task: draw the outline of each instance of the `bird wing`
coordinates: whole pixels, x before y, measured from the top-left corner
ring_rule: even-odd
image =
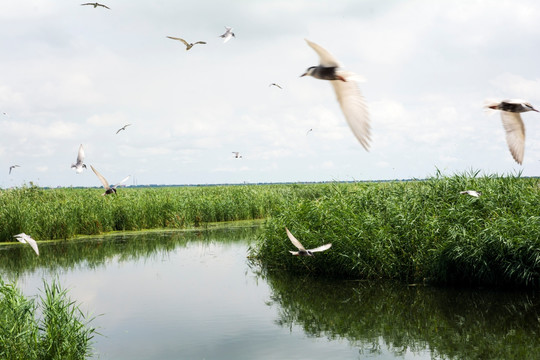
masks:
[[[98,3],[97,5],[105,8],[110,9],[108,6],[101,4]]]
[[[293,236],[287,228],[285,228],[288,237],[295,247],[302,251],[305,251],[305,249],[301,243]]]
[[[323,251],[328,249],[333,245],[330,243],[323,245],[313,249],[309,249],[308,251],[313,252],[318,252]]]
[[[175,37],[168,36],[166,37],[174,40],[177,40],[182,42],[187,46],[189,46],[189,43],[186,41],[184,39]]]
[[[84,150],[82,144],[81,144],[78,151],[77,162],[82,164],[84,160],[85,155]]]
[[[26,241],[24,237],[27,234],[23,233],[19,233],[21,234],[14,235],[15,239],[22,243],[26,243]]]
[[[198,41],[193,44],[206,44],[206,42],[202,41]]]
[[[130,177],[132,175],[129,175],[122,180],[113,186],[113,188],[115,188],[127,181]]]
[[[221,36],[222,37],[224,38],[224,41],[223,42],[225,43],[229,41],[232,37],[231,33],[226,33]]]
[[[369,151],[370,133],[369,113],[363,97],[355,81],[350,81],[332,80],[331,82],[334,88],[338,101],[350,128],[358,140],[365,149]]]
[[[109,183],[107,181],[91,164],[91,168],[103,185],[106,190],[110,189]]]
[[[29,244],[39,257],[39,251],[38,246],[36,241],[28,235],[24,233],[19,234],[15,235],[16,239],[22,243],[26,243]]]
[[[320,65],[324,66],[325,67],[341,67],[341,65],[338,60],[325,49],[319,45],[310,41],[306,39],[305,40],[309,46],[313,48],[316,51],[320,58]]]
[[[506,138],[507,144],[512,155],[514,159],[517,163],[521,165],[523,161],[524,154],[525,138],[525,129],[524,124],[521,117],[519,113],[508,112],[506,111],[501,111],[501,115],[503,126],[506,132]]]

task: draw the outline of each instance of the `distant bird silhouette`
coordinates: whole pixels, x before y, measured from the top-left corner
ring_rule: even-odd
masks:
[[[320,65],[309,67],[302,76],[311,76],[317,79],[329,80],[333,86],[339,103],[350,128],[358,140],[365,149],[369,151],[370,133],[370,122],[368,110],[363,97],[361,94],[356,82],[360,77],[353,73],[342,70],[339,61],[326,50],[317,44],[305,39],[309,46],[319,55],[320,61]]]
[[[117,135],[120,131],[125,130],[127,129],[125,128],[129,126],[132,124],[127,124],[125,125],[119,129],[118,129],[116,133]]]
[[[285,228],[288,237],[294,246],[298,248],[299,251],[288,251],[292,254],[296,256],[313,256],[314,251],[315,252],[320,252],[328,249],[333,245],[330,243],[326,244],[316,248],[306,250],[303,246],[292,234],[287,228]]]
[[[99,7],[97,6],[103,7],[109,9],[111,9],[107,6],[102,4],[95,2],[97,3],[87,3],[81,4],[81,6],[90,5],[94,7],[95,8]]]
[[[112,193],[116,194],[116,188],[120,185],[122,184],[129,179],[130,175],[129,175],[121,181],[113,186],[111,187],[106,179],[91,165],[91,168],[103,185],[106,191],[102,195],[102,196],[112,194]]]
[[[18,165],[13,165],[9,167],[9,174],[11,174],[12,170],[17,167],[21,167]]]
[[[184,43],[186,47],[186,51],[191,49],[194,45],[199,44],[206,44],[206,42],[202,41],[198,41],[193,43],[189,43],[185,40],[184,39],[175,37],[167,36],[167,38],[180,41]]]
[[[24,233],[21,233],[13,236],[20,242],[24,244],[29,244],[39,257],[39,252],[37,242],[32,238],[28,235]]]
[[[311,131],[312,133],[313,129],[309,129],[306,133],[306,137]]]
[[[282,89],[282,88],[279,84],[275,83],[271,83],[269,86],[269,87],[274,86],[280,88],[278,89]]]
[[[81,144],[79,148],[77,158],[75,163],[71,165],[71,168],[75,168],[76,169],[76,173],[80,173],[84,170],[82,169],[86,169],[86,165],[83,163],[84,159],[85,156],[84,151],[82,144]]]
[[[235,154],[235,158],[242,158],[242,157],[239,152],[234,152],[234,151],[231,153]]]
[[[525,127],[522,119],[520,113],[531,111],[539,112],[531,104],[523,100],[515,99],[511,99],[498,102],[492,102],[486,101],[485,107],[495,110],[501,110],[501,118],[506,134],[506,139],[508,147],[515,161],[521,165],[524,157],[525,137]]]
[[[482,194],[480,191],[471,190],[467,190],[465,191],[461,191],[460,194],[464,195],[468,195],[479,198],[478,197]]]
[[[235,34],[231,31],[234,29],[226,26],[225,25],[226,31],[223,35],[218,36],[224,39],[224,43],[228,42],[231,38],[231,37],[235,37]]]

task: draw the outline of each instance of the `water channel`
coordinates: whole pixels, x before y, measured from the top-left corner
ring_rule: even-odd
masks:
[[[259,226],[231,226],[185,231],[169,231],[122,234],[40,244],[40,257],[36,256],[30,247],[17,244],[0,246],[0,275],[6,281],[15,281],[27,296],[38,296],[43,288],[43,280],[57,279],[84,311],[97,316],[92,323],[102,335],[94,338],[94,358],[101,359],[425,359],[538,359],[540,352],[540,296],[538,292],[455,289],[445,289],[384,282],[341,281],[280,273],[263,273],[247,259],[248,248],[254,244]]]

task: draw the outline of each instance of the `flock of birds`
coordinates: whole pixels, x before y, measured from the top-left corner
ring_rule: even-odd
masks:
[[[301,76],[310,76],[317,79],[330,81],[347,123],[354,135],[367,152],[369,150],[371,135],[369,111],[357,84],[362,78],[357,74],[344,70],[340,62],[329,52],[319,45],[306,39],[307,44],[319,55],[319,65],[309,67]],[[525,127],[520,113],[531,111],[539,112],[531,104],[523,100],[512,99],[500,101],[487,101],[485,105],[487,109],[497,110],[501,112],[502,123],[506,134],[507,145],[514,160],[521,165],[523,161],[525,144]],[[288,238],[299,251],[289,251],[296,256],[313,256],[313,253],[329,249],[332,244],[326,244],[313,249],[305,249],[301,243],[285,228]],[[111,187],[105,177],[90,164],[91,168],[102,184],[105,190],[102,195],[116,194],[116,188],[128,180],[130,175]],[[81,143],[78,153],[76,162],[71,167],[75,169],[77,173],[81,173],[87,167],[84,163],[84,150]],[[21,242],[29,244],[39,256],[37,244],[30,236],[23,233],[14,236]],[[198,41],[191,43],[180,37],[166,36],[170,39],[182,42],[186,47],[186,52],[198,44],[205,45],[206,41]],[[225,43],[235,36],[232,28],[225,26],[226,32],[219,36]],[[482,192],[474,190],[460,191],[460,194],[479,197]],[[97,2],[80,4],[84,6],[110,8]],[[234,158],[242,158],[239,152],[233,150]],[[132,124],[127,124],[117,130],[117,134]],[[20,165],[12,165],[9,169],[9,173]],[[282,89],[280,85],[272,82],[269,86],[273,86]],[[313,130],[309,129],[306,136]]]

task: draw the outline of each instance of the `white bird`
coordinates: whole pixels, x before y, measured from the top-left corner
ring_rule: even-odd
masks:
[[[206,42],[202,41],[198,41],[194,43],[189,43],[185,40],[184,39],[175,37],[167,36],[167,38],[180,41],[184,43],[186,47],[186,51],[191,49],[194,45],[199,44],[206,44]]]
[[[508,147],[515,161],[521,165],[523,161],[525,142],[525,127],[522,119],[520,113],[530,111],[534,111],[538,112],[531,104],[523,100],[517,99],[512,99],[499,102],[488,102],[484,107],[496,110],[501,110],[501,118],[506,134],[506,139]]]
[[[71,165],[71,168],[75,168],[76,169],[76,173],[80,173],[84,170],[82,169],[86,169],[86,165],[83,163],[84,159],[85,156],[84,151],[82,144],[81,144],[79,148],[77,158],[76,163]]]
[[[17,167],[21,167],[18,165],[11,165],[9,168],[9,174],[11,174],[12,170]]]
[[[120,131],[125,130],[127,129],[125,128],[129,126],[132,124],[127,124],[125,125],[119,129],[118,129],[116,133],[117,135]]]
[[[116,188],[122,184],[130,178],[130,174],[118,183],[111,187],[106,179],[91,165],[91,168],[103,185],[106,191],[102,195],[102,196],[114,193],[115,194],[117,193]]]
[[[309,46],[315,50],[320,58],[320,65],[309,67],[302,76],[311,76],[318,79],[326,80],[330,80],[334,88],[338,101],[350,128],[358,140],[365,149],[369,151],[370,133],[369,113],[363,97],[357,85],[357,81],[361,79],[361,77],[353,73],[342,70],[339,61],[326,50],[317,44],[305,39]]]
[[[13,236],[20,242],[24,244],[25,243],[29,244],[39,257],[39,252],[37,242],[28,235],[24,233],[21,233]]]
[[[330,243],[326,244],[316,248],[306,250],[303,246],[290,232],[287,228],[285,228],[288,237],[295,247],[297,247],[299,251],[288,251],[292,254],[296,256],[313,256],[314,251],[315,252],[320,252],[328,249],[333,245]]]
[[[235,156],[235,158],[242,158],[242,157],[239,152],[232,151],[234,152],[232,152]]]
[[[468,195],[479,198],[478,197],[482,194],[480,191],[471,190],[467,190],[465,191],[461,191],[460,194],[464,195]]]
[[[85,3],[80,5],[83,6],[89,5],[93,6],[95,8],[99,7],[97,6],[103,7],[109,9],[111,9],[107,6],[96,2],[94,3]]]
[[[231,37],[235,37],[235,34],[231,31],[234,29],[226,26],[225,25],[226,31],[223,35],[218,36],[224,39],[223,43],[224,42],[225,43],[231,39]]]

